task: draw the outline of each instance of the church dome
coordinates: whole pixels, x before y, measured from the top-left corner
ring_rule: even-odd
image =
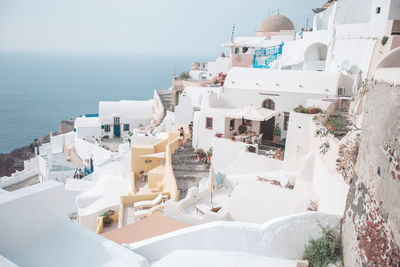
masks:
[[[278,14],[269,17],[263,20],[263,22],[261,23],[257,32],[263,33],[274,32],[279,32],[282,30],[294,30],[294,25],[290,19],[282,15]]]

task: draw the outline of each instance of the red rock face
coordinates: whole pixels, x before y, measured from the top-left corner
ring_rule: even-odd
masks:
[[[376,201],[368,193],[368,197],[364,200],[371,204],[368,208],[369,211],[361,216],[352,217],[356,229],[360,256],[364,263],[368,263],[368,266],[396,266],[400,265],[400,251],[399,246],[394,243],[393,238],[393,234],[386,226],[386,222],[380,213],[380,208]]]

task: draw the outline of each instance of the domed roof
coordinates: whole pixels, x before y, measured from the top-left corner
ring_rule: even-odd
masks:
[[[282,30],[294,30],[294,25],[290,19],[282,15],[278,14],[269,17],[263,20],[259,27],[258,32],[278,32]]]

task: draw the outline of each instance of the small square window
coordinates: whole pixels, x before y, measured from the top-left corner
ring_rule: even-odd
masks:
[[[380,14],[381,10],[381,7],[377,7],[376,10],[376,14]]]
[[[206,128],[212,130],[213,128],[213,118],[209,117],[207,117],[206,120]]]
[[[111,125],[107,124],[103,126],[105,127],[104,128],[105,132],[110,132],[110,126]]]
[[[120,124],[120,118],[118,117],[114,117],[114,124]]]
[[[235,120],[233,119],[231,120],[230,121],[230,131],[233,131],[235,128]]]
[[[130,130],[129,127],[130,129],[129,125],[130,124],[124,124],[123,127],[124,131],[129,131]]]

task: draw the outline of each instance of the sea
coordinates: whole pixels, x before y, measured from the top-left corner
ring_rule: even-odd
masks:
[[[109,55],[41,53],[9,53],[0,52],[0,153],[8,153],[14,149],[32,143],[35,138],[47,135],[51,131],[56,133],[60,120],[75,118],[81,114],[98,113],[98,101],[135,100],[145,100],[153,98],[153,89],[167,89],[171,86],[173,74],[190,70],[192,61],[208,61],[212,58],[202,57],[167,55]]]

